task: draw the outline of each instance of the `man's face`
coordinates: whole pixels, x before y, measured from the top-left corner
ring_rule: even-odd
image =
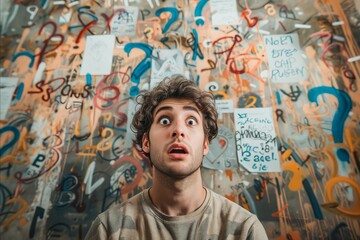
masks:
[[[179,179],[186,177],[198,170],[200,166],[204,155],[208,153],[209,141],[205,137],[203,127],[203,118],[202,114],[196,106],[191,100],[169,98],[160,103],[155,109],[153,113],[153,122],[150,128],[149,137],[143,135],[142,148],[146,153],[150,153],[151,160],[155,169],[168,176]]]

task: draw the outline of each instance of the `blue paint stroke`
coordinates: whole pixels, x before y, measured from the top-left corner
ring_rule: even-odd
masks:
[[[43,8],[44,10],[44,8],[47,4],[47,0],[42,0],[41,3],[41,8]]]
[[[131,82],[135,83],[137,86],[132,86],[130,89],[130,95],[132,96],[136,96],[139,94],[139,90],[138,85],[139,85],[141,77],[145,72],[151,68],[151,56],[153,48],[153,47],[148,44],[144,43],[138,43],[127,43],[124,48],[124,50],[127,54],[129,56],[132,49],[137,48],[138,48],[145,52],[145,56],[143,60],[138,64],[132,73],[131,78]]]
[[[192,32],[194,36],[194,42],[192,47],[193,51],[193,53],[192,60],[195,61],[198,54],[201,61],[204,58],[202,54],[198,53],[199,49],[198,51],[198,34],[196,30],[194,29],[192,29]]]
[[[91,7],[89,6],[82,6],[84,7],[79,7],[77,10],[77,11],[79,15],[79,16],[83,14],[86,15],[90,16],[93,20],[94,22],[94,20],[98,21],[98,17],[96,15],[86,12],[82,11],[85,10],[90,10],[91,12]],[[72,26],[69,26],[68,29],[70,31],[77,28],[82,28],[86,26],[87,25],[76,25]]]
[[[343,143],[343,133],[345,122],[348,116],[348,115],[352,108],[352,102],[350,96],[345,92],[332,87],[325,86],[321,86],[310,89],[308,93],[308,97],[311,102],[315,102],[318,105],[317,99],[319,95],[326,94],[330,94],[334,96],[338,99],[338,108],[334,115],[332,123],[332,132],[335,143]],[[339,148],[337,151],[337,157],[343,162],[350,162],[349,152],[343,148]]]
[[[24,89],[24,84],[25,83],[21,82],[18,87],[16,93],[16,100],[20,100],[22,96]]]
[[[87,86],[91,86],[92,84],[92,77],[90,73],[86,73],[86,84]]]
[[[247,189],[241,184],[240,187],[242,190],[249,206],[249,211],[254,214],[257,215],[257,211],[256,208],[255,203],[251,195]]]
[[[27,51],[23,52],[20,52],[16,54],[13,56],[11,61],[14,62],[15,62],[17,58],[21,56],[25,56],[29,57],[31,61],[30,60],[29,68],[32,68],[34,64],[34,55],[31,53]]]
[[[131,86],[129,93],[131,97],[135,97],[136,96],[140,93],[140,90],[138,86]]]
[[[323,215],[319,204],[314,193],[310,184],[308,180],[306,178],[302,181],[303,185],[303,186],[309,198],[311,205],[313,209],[314,215],[316,219],[321,220],[323,219]]]
[[[6,126],[0,129],[0,135],[6,132],[11,132],[13,133],[13,137],[10,142],[9,142],[2,147],[0,149],[0,157],[9,149],[15,145],[19,138],[20,134],[19,130],[16,127],[12,126]]]
[[[279,91],[276,91],[276,97],[279,105],[281,105],[282,101],[281,102],[281,97]]]
[[[85,10],[91,10],[91,7],[89,6],[81,6],[83,7],[79,7],[77,10],[78,13],[80,14],[84,14],[90,16],[95,20],[98,20],[98,17],[96,15],[86,12],[82,11]]]
[[[197,86],[201,85],[200,84],[200,75],[198,75],[197,74],[196,79],[195,81]]]
[[[194,15],[196,20],[195,22],[197,26],[202,25],[206,24],[205,23],[202,16],[202,12],[204,7],[208,1],[209,0],[200,0],[196,6],[195,10],[195,14]]]
[[[169,20],[165,25],[163,30],[162,31],[163,34],[167,32],[172,24],[178,19],[179,15],[179,14],[178,10],[174,7],[164,7],[166,8],[161,8],[156,11],[155,14],[158,17],[160,17],[161,14],[165,12],[170,12],[171,14],[171,16]]]

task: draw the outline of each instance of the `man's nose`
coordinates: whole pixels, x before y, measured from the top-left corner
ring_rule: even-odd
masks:
[[[177,138],[181,137],[184,138],[185,136],[184,127],[181,123],[177,121],[174,126],[174,127],[172,131],[172,137],[177,137]]]

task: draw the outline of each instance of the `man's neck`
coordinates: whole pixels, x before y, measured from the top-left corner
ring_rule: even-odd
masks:
[[[203,188],[202,183],[201,174],[199,169],[190,176],[184,179],[178,180],[179,179],[174,179],[161,173],[154,169],[153,178],[153,185],[150,191],[150,196],[153,203],[161,212],[167,215],[172,216],[177,216],[189,214],[199,208],[205,199],[206,195],[206,190]]]

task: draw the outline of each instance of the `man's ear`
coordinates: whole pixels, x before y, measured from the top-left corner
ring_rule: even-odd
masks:
[[[149,153],[150,151],[150,144],[147,134],[144,134],[142,138],[142,148],[145,153]]]
[[[206,155],[209,151],[209,139],[206,137],[204,144],[203,156],[204,155]]]

